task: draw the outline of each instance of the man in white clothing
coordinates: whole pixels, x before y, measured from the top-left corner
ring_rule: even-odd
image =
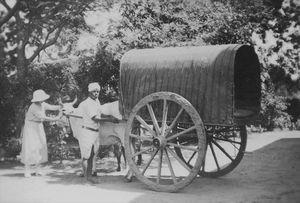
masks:
[[[93,165],[93,158],[97,152],[100,144],[99,141],[99,121],[101,114],[101,106],[98,98],[100,90],[100,87],[98,83],[90,83],[88,87],[89,97],[81,103],[80,103],[79,107],[82,117],[83,117],[82,122],[82,127],[81,132],[79,138],[79,143],[81,154],[83,171],[85,176],[87,180],[93,182],[91,178]]]

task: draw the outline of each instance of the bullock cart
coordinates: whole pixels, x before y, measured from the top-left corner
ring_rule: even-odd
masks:
[[[131,50],[124,55],[121,61],[120,76],[120,97],[119,108],[122,115],[127,121],[125,133],[125,154],[130,168],[138,179],[154,190],[158,191],[175,192],[191,183],[196,176],[215,177],[223,176],[233,170],[240,162],[245,152],[247,137],[245,125],[253,120],[259,114],[261,93],[259,60],[252,46],[245,45],[231,44],[227,45],[192,47],[179,47]],[[139,155],[143,156],[143,163],[138,165],[137,160]]]

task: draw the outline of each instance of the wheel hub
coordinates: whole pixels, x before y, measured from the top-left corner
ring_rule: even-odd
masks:
[[[167,140],[163,137],[156,137],[158,138],[154,138],[153,141],[153,145],[157,148],[164,148],[166,146]]]

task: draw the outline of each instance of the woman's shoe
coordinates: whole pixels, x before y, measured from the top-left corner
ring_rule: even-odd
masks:
[[[35,174],[37,175],[35,176],[45,176],[45,173],[41,171],[37,171]]]

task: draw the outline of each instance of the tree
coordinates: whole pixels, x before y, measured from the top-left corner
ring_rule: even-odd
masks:
[[[85,56],[80,58],[80,63],[79,70],[75,74],[76,81],[77,81],[82,93],[87,91],[88,83],[93,82],[98,82],[101,87],[99,98],[100,96],[100,101],[105,103],[107,102],[111,102],[118,99],[117,97],[118,93],[119,68],[119,60],[113,57],[112,53],[106,50],[106,47],[103,45],[98,45],[97,51],[94,57],[87,57]],[[78,96],[82,99],[84,97],[81,95]]]
[[[261,29],[257,29],[253,36],[255,40],[255,47],[263,67],[262,72],[262,80],[264,85],[263,92],[263,96],[266,98],[270,98],[270,102],[263,102],[263,112],[262,110],[264,120],[269,120],[265,117],[275,117],[270,121],[273,126],[276,125],[282,127],[282,124],[290,122],[290,115],[294,117],[294,123],[300,116],[293,114],[299,110],[290,108],[292,107],[289,103],[296,100],[300,101],[300,71],[299,60],[300,46],[299,48],[300,35],[299,31],[300,27],[299,19],[300,9],[300,4],[292,0],[284,0],[279,10],[273,10],[272,15],[273,18],[268,20]],[[293,112],[289,115],[285,112]],[[296,104],[294,108],[298,108]]]
[[[16,117],[17,129],[16,133],[19,134],[21,125],[24,118],[24,113],[25,99],[27,95],[31,94],[33,90],[27,88],[28,78],[29,69],[31,64],[38,59],[41,54],[49,47],[55,44],[62,32],[69,32],[78,33],[82,30],[87,30],[89,29],[84,20],[85,12],[94,8],[93,0],[82,1],[78,0],[68,0],[64,1],[56,0],[18,0],[14,1],[0,0],[2,8],[0,14],[0,30],[1,34],[0,41],[4,45],[2,50],[0,59],[1,65],[1,72],[8,78],[13,96],[10,101],[13,104],[14,112],[10,112]],[[67,40],[64,45],[68,44]]]
[[[298,79],[292,83],[285,78],[298,78],[299,68],[299,54],[299,33],[290,31],[299,29],[299,7],[292,1],[281,1],[265,0],[247,1],[239,0],[189,1],[173,0],[169,1],[163,0],[158,1],[144,0],[129,0],[122,4],[120,10],[123,17],[121,21],[113,23],[106,36],[101,40],[104,44],[109,44],[104,48],[113,54],[119,61],[123,53],[130,49],[137,48],[146,48],[170,46],[198,45],[209,44],[225,44],[232,43],[249,44],[254,46],[259,56],[262,68],[263,96],[262,105],[263,109],[262,113],[271,118],[272,122],[278,117],[286,116],[285,110],[287,105],[285,98],[278,96],[278,81],[273,79],[279,78],[282,71],[285,73],[281,80],[285,85],[290,84],[288,87],[295,87],[295,84],[299,84]],[[276,37],[276,44],[269,47],[264,46],[269,37],[268,32],[273,32]],[[270,63],[272,59],[273,54],[277,55],[276,66]],[[274,98],[271,100],[280,102],[268,102],[268,98]],[[299,86],[293,89],[299,91]],[[291,48],[286,49],[286,45]],[[271,117],[266,114],[272,114]]]

